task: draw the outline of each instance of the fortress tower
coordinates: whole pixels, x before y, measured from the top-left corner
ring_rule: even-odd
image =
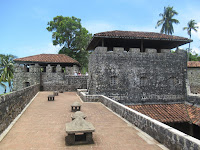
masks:
[[[117,31],[110,31],[95,34],[88,46],[87,50],[95,50],[90,56],[89,63],[89,80],[88,88],[89,94],[100,94],[105,95],[115,100],[125,104],[148,103],[171,103],[184,102],[187,93],[186,88],[187,60],[187,52],[179,49],[177,47],[190,42],[191,40],[181,37],[162,34],[158,33],[148,32]],[[175,52],[171,52],[172,48],[177,48]]]
[[[71,82],[73,82],[75,77],[73,77],[74,73],[75,72],[79,72],[80,70],[80,66],[79,62],[75,60],[70,57],[63,54],[40,54],[38,55],[30,56],[28,57],[20,58],[13,60],[16,62],[14,75],[13,86],[13,90],[19,90],[24,88],[25,87],[39,83],[40,83],[41,89],[42,90],[58,90],[62,88],[63,88],[63,90],[73,89],[74,83]],[[78,84],[79,80],[81,80],[82,79],[77,79],[76,83]],[[84,83],[84,86],[86,89],[86,83]],[[87,82],[86,78],[84,82]]]

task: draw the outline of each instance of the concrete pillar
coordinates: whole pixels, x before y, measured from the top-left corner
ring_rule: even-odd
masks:
[[[122,47],[113,47],[113,52],[124,52],[124,48]]]
[[[103,53],[107,52],[107,47],[96,47],[95,49],[95,53]]]
[[[129,52],[136,53],[140,53],[140,48],[131,48],[130,47]]]
[[[157,53],[157,50],[155,49],[146,48],[145,51],[145,52],[150,53]]]
[[[67,66],[65,68],[65,73],[68,75],[70,75],[70,68],[71,67]]]
[[[46,68],[46,72],[51,73],[52,71],[52,67],[49,63],[48,66]]]
[[[59,63],[56,67],[56,71],[57,73],[61,73],[62,72],[62,68]]]
[[[39,64],[35,64],[35,72],[38,72],[36,73],[40,72],[41,68],[40,68]]]

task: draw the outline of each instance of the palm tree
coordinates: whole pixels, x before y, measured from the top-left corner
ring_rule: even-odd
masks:
[[[188,23],[187,25],[189,26],[183,28],[183,30],[187,30],[187,32],[191,40],[191,32],[193,29],[196,33],[197,32],[198,26],[195,25],[198,23],[194,22],[196,21],[191,19]],[[190,44],[189,42],[189,45],[188,54],[190,50]]]
[[[13,59],[16,57],[12,55],[0,55],[1,60],[0,61],[0,79],[1,83],[4,82],[8,82],[9,87],[10,89],[11,92],[12,90],[12,82],[14,70],[14,67],[13,63],[14,65]]]
[[[178,20],[173,18],[175,16],[173,15],[178,15],[178,14],[174,9],[173,11],[173,7],[167,6],[169,7],[164,7],[164,13],[162,13],[158,15],[162,17],[162,18],[160,21],[159,19],[155,28],[159,27],[161,24],[162,26],[160,33],[164,33],[170,35],[172,35],[174,33],[173,24],[173,23],[178,24],[179,22]]]

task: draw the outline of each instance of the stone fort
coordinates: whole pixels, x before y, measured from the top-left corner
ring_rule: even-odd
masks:
[[[42,95],[49,92],[38,92],[41,91],[77,91],[77,93],[84,102],[100,102],[105,106],[117,114],[148,134],[156,140],[171,149],[199,149],[200,129],[200,119],[199,112],[200,98],[196,95],[188,95],[188,89],[186,88],[187,80],[187,53],[177,47],[193,41],[186,38],[150,32],[116,31],[109,31],[95,34],[88,45],[87,50],[93,50],[89,60],[89,76],[77,76],[73,73],[80,71],[80,64],[75,60],[67,56],[58,54],[43,54],[15,59],[16,64],[13,83],[15,91],[0,97],[0,104],[1,108],[0,115],[0,134],[4,131],[16,116],[21,113],[24,108],[31,100],[38,93]],[[195,74],[193,69],[190,73],[190,77],[194,77],[196,73]],[[196,80],[191,83],[197,87]],[[175,52],[170,50],[176,48]],[[54,102],[52,106],[56,106]]]
[[[170,50],[191,41],[185,38],[175,36],[165,35],[157,33],[145,32],[117,31],[111,31],[109,32],[96,33],[88,46],[88,49],[95,49],[93,53],[90,55],[89,64],[89,75],[88,90],[89,94],[100,94],[105,95],[121,103],[125,104],[148,103],[180,103],[184,101],[187,95],[186,88],[187,62],[187,55],[186,51],[177,49],[173,54]]]
[[[15,59],[14,61],[16,62],[14,76],[13,85],[13,89],[14,91],[19,90],[32,85],[39,84],[40,84],[40,90],[43,91],[63,90],[64,91],[75,91],[76,89],[87,88],[87,76],[74,76],[75,71],[76,73],[80,72],[80,66],[79,62],[75,60],[70,57],[63,54],[40,54],[38,55],[30,56],[22,58]]]

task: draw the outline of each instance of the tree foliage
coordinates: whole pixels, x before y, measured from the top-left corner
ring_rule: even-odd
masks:
[[[196,33],[197,32],[198,26],[195,25],[198,23],[194,22],[196,21],[191,19],[188,23],[187,25],[189,26],[183,28],[183,30],[187,30],[187,32],[191,40],[191,32],[193,29]],[[190,50],[191,50],[190,47],[190,42],[189,45],[188,52],[189,56],[188,57],[190,61],[190,53],[191,55]]]
[[[164,7],[164,13],[159,14],[159,16],[163,17],[162,18],[161,20],[158,20],[156,27],[156,28],[162,25],[161,31],[159,32],[164,33],[170,35],[171,35],[175,32],[174,31],[173,25],[174,23],[177,24],[180,22],[178,20],[173,18],[176,14],[177,15],[179,14],[172,8],[174,7],[167,6],[169,7]]]
[[[1,86],[5,88],[6,89],[5,83],[4,85],[2,82],[8,82],[8,84],[11,92],[12,90],[12,82],[14,70],[14,63],[13,59],[16,58],[15,56],[11,55],[6,55],[0,54],[0,80]]]
[[[200,56],[196,53],[189,53],[189,61],[200,61]]]
[[[50,32],[52,32],[53,45],[59,45],[64,47],[58,52],[61,54],[65,54],[75,59],[80,63],[82,67],[87,67],[88,59],[88,53],[86,50],[87,45],[92,36],[86,29],[87,28],[82,27],[81,23],[81,19],[74,17],[75,16],[69,17],[58,16],[53,18],[53,21],[48,22],[48,26],[46,29]]]
[[[187,32],[191,40],[191,32],[193,29],[196,33],[197,32],[198,26],[196,26],[197,22],[196,24],[195,20],[192,20],[192,19],[188,22],[187,27],[184,27],[183,30],[187,30]]]

